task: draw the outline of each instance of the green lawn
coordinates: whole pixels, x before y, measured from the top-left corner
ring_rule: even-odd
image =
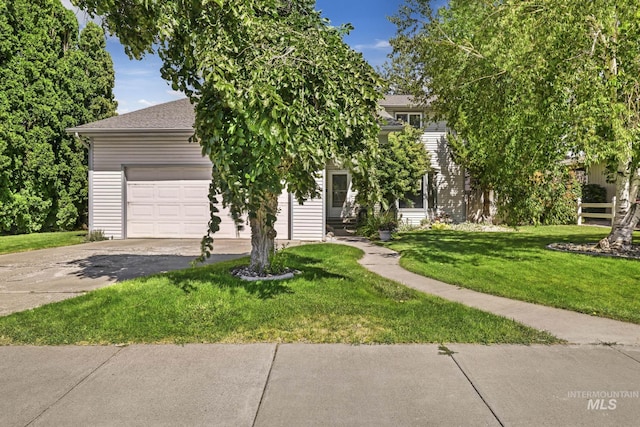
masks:
[[[35,233],[31,234],[17,235],[0,236],[0,254],[14,253],[46,248],[72,245],[82,243],[85,241],[86,232],[82,231],[72,231],[69,232]]]
[[[293,279],[277,282],[244,282],[229,275],[230,268],[248,260],[233,261],[128,281],[72,299],[0,318],[0,344],[51,344],[170,343],[213,342],[235,343],[258,342],[371,343],[439,343],[460,342],[483,343],[553,343],[559,341],[551,336],[506,319],[414,291],[369,272],[356,263],[363,253],[357,249],[341,245],[313,244],[288,249],[283,253],[288,264],[303,272]]]
[[[486,293],[562,308],[604,317],[640,323],[640,260],[634,260],[557,252],[546,249],[546,245],[555,242],[596,242],[608,234],[608,228],[581,226],[559,226],[555,227],[524,227],[515,232],[467,232],[443,230],[400,233],[395,240],[387,245],[402,254],[400,264],[408,270],[452,284]],[[640,240],[637,232],[633,238]]]

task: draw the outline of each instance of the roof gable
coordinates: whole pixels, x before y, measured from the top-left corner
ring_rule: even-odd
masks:
[[[94,130],[99,131],[168,130],[175,131],[188,131],[192,132],[195,119],[195,111],[188,98],[184,98],[116,116],[90,123],[78,126],[67,130],[69,132],[76,132],[81,133]]]

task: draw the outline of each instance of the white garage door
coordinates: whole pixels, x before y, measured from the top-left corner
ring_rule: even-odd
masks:
[[[209,210],[208,189],[210,181],[210,169],[206,167],[140,167],[126,169],[126,218],[128,238],[201,238],[205,233],[209,218]],[[214,237],[223,238],[250,238],[250,228],[245,223],[243,231],[238,231],[228,211],[219,206],[222,222],[219,230]],[[284,194],[280,199],[280,207],[283,214],[279,216],[276,226],[279,237],[284,239],[288,238],[288,197]]]
[[[208,190],[210,179],[210,170],[206,168],[182,168],[164,167],[160,168],[145,167],[126,169],[127,185],[127,238],[201,238],[205,233],[209,218],[209,209]],[[222,222],[220,231],[215,235],[222,238],[251,237],[247,229],[238,235],[232,219],[226,211],[221,213]]]

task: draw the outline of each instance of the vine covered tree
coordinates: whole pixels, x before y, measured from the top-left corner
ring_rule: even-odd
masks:
[[[80,33],[75,15],[63,7],[59,0],[15,0],[0,3],[0,114],[0,233],[15,233],[78,228],[85,220],[87,206],[87,171],[86,150],[79,141],[65,133],[66,128],[114,115],[116,106],[112,93],[113,81],[113,66],[106,50],[104,33],[100,27],[91,23]]]
[[[340,159],[355,168],[364,167],[374,148],[378,130],[376,108],[381,84],[373,69],[343,42],[342,36],[348,28],[334,28],[314,10],[315,1],[306,0],[223,0],[203,1],[169,0],[161,2],[138,0],[115,2],[104,0],[76,0],[77,4],[92,14],[102,15],[107,28],[117,35],[130,55],[137,58],[157,50],[163,62],[162,76],[172,83],[174,89],[183,91],[195,105],[196,114],[194,139],[201,144],[203,153],[213,162],[210,196],[212,212],[208,235],[202,240],[204,254],[212,249],[212,234],[220,228],[216,205],[219,196],[238,222],[243,214],[248,214],[252,235],[251,269],[260,274],[267,268],[274,245],[278,195],[286,188],[301,202],[319,194],[315,176],[331,158]]]
[[[637,3],[632,0],[579,2],[564,0],[450,1],[449,6],[434,13],[429,9],[427,0],[408,0],[393,19],[398,27],[398,34],[392,42],[394,60],[400,64],[412,61],[423,71],[422,86],[416,87],[414,94],[423,100],[431,99],[435,110],[453,131],[452,145],[460,162],[468,167],[486,188],[493,188],[515,216],[535,203],[529,190],[540,176],[552,173],[551,183],[560,175],[559,161],[569,154],[583,153],[588,163],[606,162],[616,183],[618,204],[611,233],[601,244],[624,248],[631,244],[633,229],[640,219],[637,200],[640,183],[639,95],[640,81],[640,27]]]

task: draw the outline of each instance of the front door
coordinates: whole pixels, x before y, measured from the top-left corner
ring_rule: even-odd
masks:
[[[348,209],[345,209],[348,202],[348,195],[351,182],[351,178],[347,171],[328,171],[328,209],[327,216],[330,218],[342,218]]]

